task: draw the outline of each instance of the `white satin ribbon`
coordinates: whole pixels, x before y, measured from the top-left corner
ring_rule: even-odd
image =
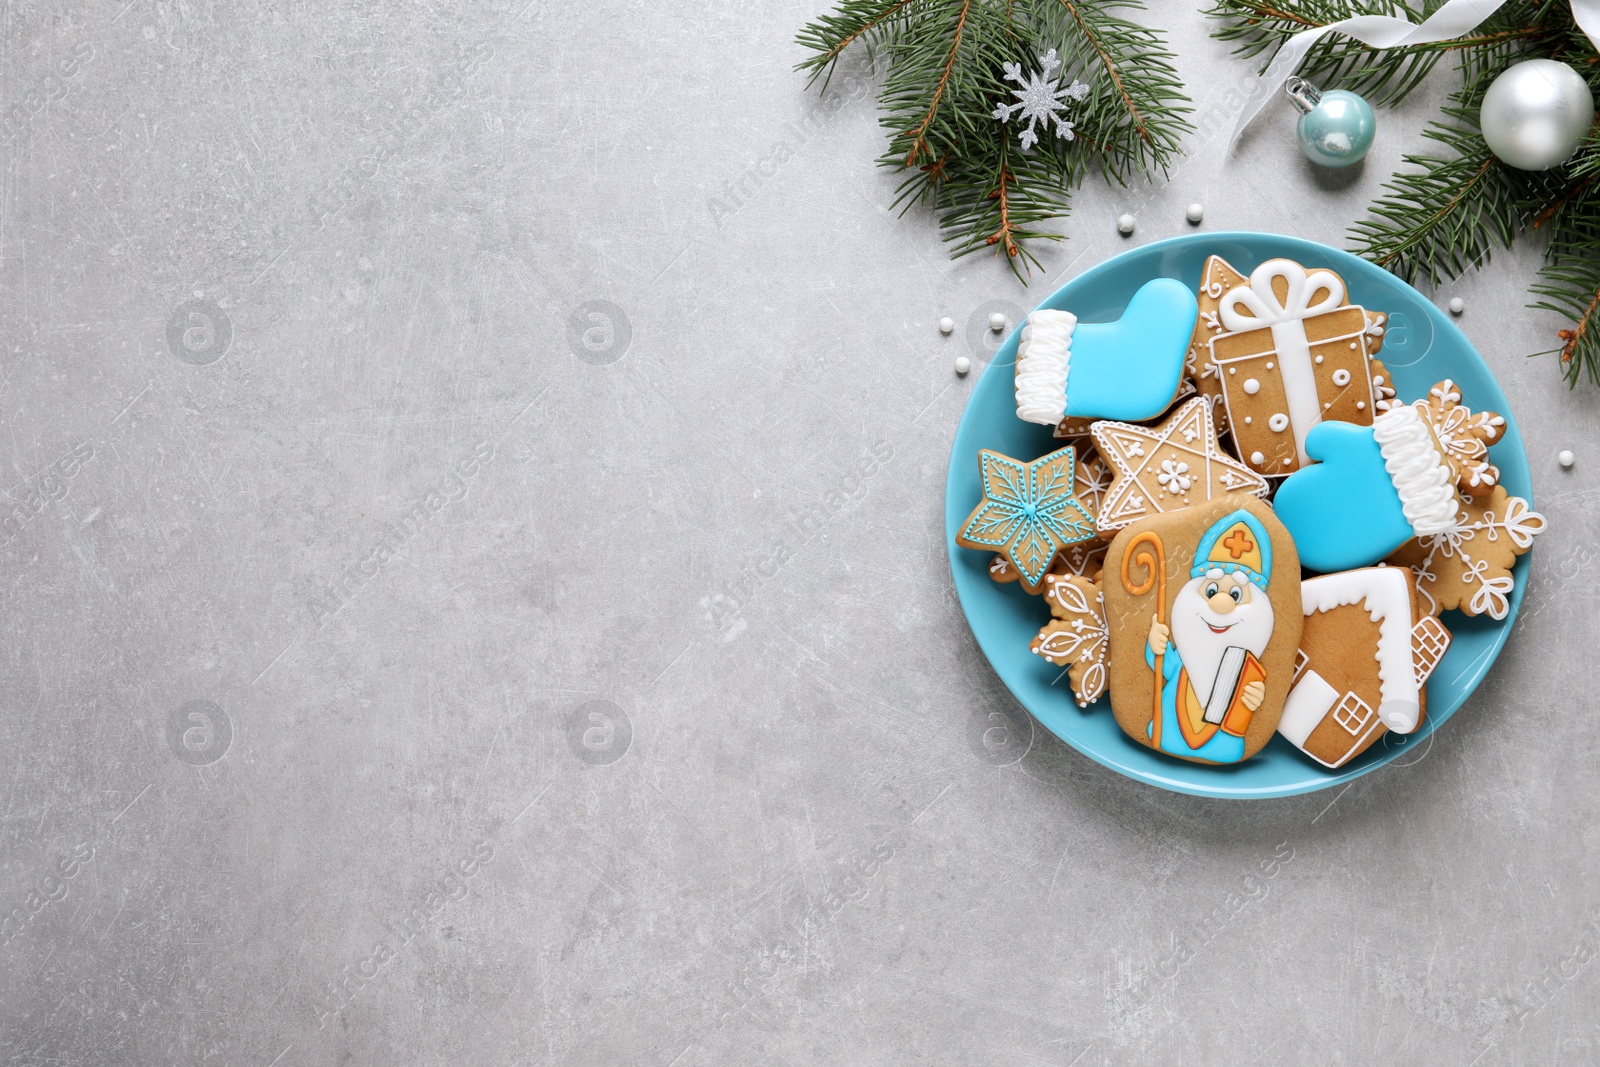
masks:
[[[1230,142],[1230,147],[1260,112],[1268,100],[1296,70],[1314,45],[1329,32],[1341,33],[1373,48],[1384,49],[1448,41],[1469,33],[1503,6],[1506,0],[1449,0],[1420,25],[1398,17],[1375,15],[1358,16],[1302,31],[1288,39],[1253,87],[1244,105]],[[1600,0],[1571,0],[1574,19],[1599,51],[1600,47]]]

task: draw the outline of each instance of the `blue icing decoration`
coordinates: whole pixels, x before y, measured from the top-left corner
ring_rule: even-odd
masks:
[[[1148,282],[1135,293],[1118,321],[1107,323],[1078,323],[1072,333],[1066,393],[1066,416],[1136,421],[1157,417],[1169,406],[1177,390],[1198,312],[1196,296],[1183,284],[1173,279],[1160,278]]]
[[[1371,427],[1338,422],[1322,422],[1311,429],[1305,440],[1306,453],[1315,462],[1296,471],[1283,481],[1272,502],[1277,515],[1293,537],[1302,565],[1321,572],[1335,572],[1369,566],[1383,559],[1413,536]]]

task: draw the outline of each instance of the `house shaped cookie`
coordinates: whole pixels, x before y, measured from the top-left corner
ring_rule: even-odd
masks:
[[[1277,732],[1321,765],[1337,769],[1361,753],[1386,732],[1411,733],[1421,724],[1425,707],[1425,683],[1450,644],[1450,633],[1422,607],[1414,577],[1406,567],[1373,567],[1310,578],[1301,584],[1304,618],[1293,682]]]

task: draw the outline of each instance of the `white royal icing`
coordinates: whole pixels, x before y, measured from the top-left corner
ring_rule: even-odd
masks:
[[[1066,408],[1066,387],[1069,369],[1071,337],[1078,319],[1070,312],[1044,309],[1029,313],[1021,333],[1015,372],[1015,392],[1018,418],[1041,425],[1055,426],[1064,417]]]
[[[1309,615],[1359,603],[1379,626],[1379,639],[1376,654],[1380,680],[1381,702],[1378,713],[1385,726],[1396,733],[1410,733],[1420,722],[1420,698],[1412,640],[1413,626],[1411,593],[1402,568],[1375,567],[1316,577],[1301,582],[1303,613]]]
[[[1453,476],[1434,444],[1433,435],[1420,415],[1410,406],[1401,406],[1379,416],[1373,423],[1373,432],[1392,483],[1401,501],[1405,518],[1418,536],[1442,533],[1455,528],[1457,511]]]

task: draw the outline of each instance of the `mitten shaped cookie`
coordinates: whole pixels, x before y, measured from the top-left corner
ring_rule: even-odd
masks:
[[[1277,514],[1293,536],[1305,565],[1323,572],[1350,570],[1378,562],[1412,538],[1443,534],[1456,526],[1458,515],[1457,491],[1488,492],[1498,479],[1498,471],[1487,460],[1487,437],[1498,441],[1505,421],[1492,413],[1475,414],[1461,405],[1459,392],[1448,379],[1435,386],[1428,400],[1397,406],[1379,416],[1370,427],[1334,422],[1317,423],[1306,436],[1306,453],[1314,462],[1286,478],[1273,501]]]
[[[1030,313],[1021,334],[1015,372],[1016,411],[1021,420],[1055,427],[1067,416],[1138,421],[1158,416],[1171,404],[1183,376],[1185,356],[1197,313],[1196,297],[1184,284],[1171,279],[1157,278],[1144,284],[1133,296],[1120,319],[1109,323],[1081,323],[1071,311],[1043,309]]]
[[[1241,493],[1176,512],[1156,516],[1124,529],[1109,547],[1101,588],[1109,637],[1110,691],[1114,715],[1122,729],[1138,743],[1186,760],[1222,764],[1238,762],[1259,752],[1276,730],[1291,680],[1302,626],[1300,563],[1293,541],[1267,505]]]

